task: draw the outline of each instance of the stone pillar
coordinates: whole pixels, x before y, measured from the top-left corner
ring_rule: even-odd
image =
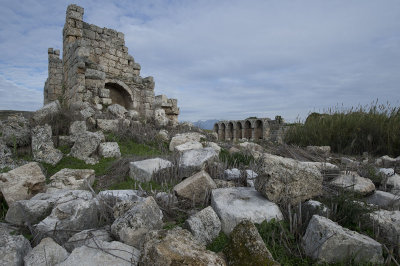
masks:
[[[48,48],[48,77],[45,83],[44,92],[44,104],[54,101],[61,98],[63,94],[63,68],[62,61],[60,58],[60,50],[53,50],[53,48]]]

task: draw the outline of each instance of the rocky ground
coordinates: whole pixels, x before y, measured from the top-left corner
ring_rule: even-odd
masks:
[[[145,122],[135,113],[117,105],[109,106],[107,113],[98,114],[88,106],[81,106],[68,114],[55,102],[39,110],[29,119],[13,114],[0,123],[0,185],[2,201],[0,231],[0,265],[281,265],[309,265],[322,264],[351,265],[398,265],[400,237],[400,204],[398,195],[400,188],[400,159],[387,156],[376,158],[367,154],[351,157],[331,153],[329,147],[311,147],[303,148],[265,142],[255,143],[243,140],[236,143],[217,141],[214,133],[203,131],[186,124],[169,127],[164,117],[157,117],[154,123]]]

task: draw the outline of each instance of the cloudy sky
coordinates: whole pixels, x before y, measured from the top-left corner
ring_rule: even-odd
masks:
[[[207,119],[242,119],[250,116],[273,117],[280,115],[290,121],[305,117],[311,111],[320,111],[338,105],[347,107],[368,104],[376,100],[396,106],[400,106],[400,0],[334,0],[330,1],[312,0],[241,0],[203,0],[199,1],[177,0],[160,1],[106,0],[79,1],[74,2],[85,8],[84,21],[124,32],[128,51],[142,67],[142,76],[154,76],[156,83],[155,94],[165,94],[171,98],[177,98],[181,110],[180,121]],[[42,106],[44,83],[47,77],[47,47],[62,48],[62,30],[65,19],[65,11],[69,1],[0,0],[0,109],[35,110]]]

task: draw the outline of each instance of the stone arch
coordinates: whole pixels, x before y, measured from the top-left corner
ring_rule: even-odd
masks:
[[[219,129],[219,139],[223,141],[225,140],[225,133],[226,127],[224,123],[221,123],[221,125]]]
[[[254,123],[254,134],[253,139],[256,140],[263,139],[263,124],[262,120],[256,120]]]
[[[218,123],[215,123],[213,129],[214,132],[217,133],[218,137],[219,140],[219,127]]]
[[[226,139],[233,140],[234,136],[234,132],[233,123],[231,122],[229,122],[226,131],[227,129],[226,135]]]
[[[242,139],[243,137],[243,127],[241,122],[239,120],[236,124],[236,138],[238,139]]]
[[[121,81],[117,80],[106,80],[105,83],[105,89],[108,89],[110,92],[110,97],[112,101],[112,104],[119,104],[127,109],[133,109],[134,101],[132,93],[130,89],[126,84]]]
[[[247,119],[244,123],[244,138],[249,139],[253,138],[252,137],[252,131],[251,122],[248,120]]]

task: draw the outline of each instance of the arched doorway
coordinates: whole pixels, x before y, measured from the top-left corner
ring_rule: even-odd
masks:
[[[228,124],[227,137],[226,135],[227,139],[232,140],[233,140],[234,136],[234,131],[233,124],[234,123],[230,122]]]
[[[225,140],[225,132],[226,128],[224,122],[223,124],[222,122],[221,127],[219,130],[219,139],[223,141]]]
[[[244,138],[249,139],[253,138],[252,137],[252,133],[251,124],[249,120],[246,120],[244,126]]]
[[[112,101],[112,104],[118,104],[126,108],[127,109],[131,109],[133,104],[131,96],[122,86],[116,83],[106,83],[104,87],[110,91],[110,97]]]
[[[256,140],[263,139],[263,124],[261,120],[257,120],[255,121],[254,132],[254,139]]]
[[[217,132],[218,138],[219,140],[219,125],[216,123],[214,126],[213,130],[216,134]]]
[[[237,127],[236,132],[236,138],[238,139],[242,139],[243,137],[243,131],[242,124],[241,122],[237,122],[236,129]]]

